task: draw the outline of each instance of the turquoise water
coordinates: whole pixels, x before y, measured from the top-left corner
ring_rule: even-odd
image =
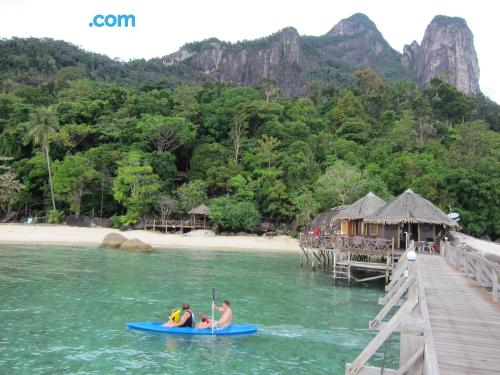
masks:
[[[0,251],[0,374],[122,374],[344,374],[344,362],[353,360],[375,334],[367,329],[368,321],[378,313],[377,298],[383,294],[381,286],[333,287],[327,274],[300,268],[298,254],[263,252],[165,250],[147,254],[91,248],[23,246],[1,246]],[[201,311],[210,312],[211,287],[217,288],[217,302],[228,298],[233,305],[235,323],[255,323],[260,329],[257,335],[234,337],[193,336],[174,336],[127,330],[125,323],[131,321],[159,321],[164,319],[168,311],[184,302],[190,303],[195,312]]]

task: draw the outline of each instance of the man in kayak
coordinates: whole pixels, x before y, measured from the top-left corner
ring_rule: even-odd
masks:
[[[230,306],[230,302],[228,300],[224,300],[222,305],[223,306],[219,307],[214,304],[213,303],[214,308],[220,312],[222,312],[222,316],[218,320],[213,322],[214,326],[214,329],[219,330],[227,328],[232,322],[232,310]],[[210,324],[209,326],[205,328],[212,328]]]
[[[163,324],[163,326],[168,327],[193,327],[194,323],[193,313],[188,304],[182,304],[182,309],[184,312],[179,322],[177,323],[172,321],[166,322],[168,323]]]

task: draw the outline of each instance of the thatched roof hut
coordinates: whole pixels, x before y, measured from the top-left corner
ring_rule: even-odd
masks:
[[[364,221],[368,223],[379,224],[387,224],[391,225],[403,223],[418,224],[433,224],[440,225],[451,228],[458,228],[459,226],[456,222],[452,220],[440,209],[432,203],[414,192],[410,189],[408,189],[392,201],[366,217]]]
[[[349,206],[338,206],[333,208],[328,211],[321,213],[315,216],[311,222],[306,226],[305,231],[313,231],[317,226],[323,234],[332,234],[339,226],[340,221],[337,216],[344,210]]]
[[[363,219],[374,212],[379,209],[386,204],[386,202],[370,191],[367,195],[359,199],[340,213],[336,218],[343,220],[358,220]]]
[[[190,211],[187,213],[192,215],[192,221],[194,226],[196,222],[196,215],[202,215],[203,217],[203,227],[205,230],[206,226],[206,218],[210,211],[210,208],[205,205],[206,204],[202,204],[198,206],[190,210]]]
[[[208,214],[210,211],[209,207],[208,207],[204,204],[202,204],[192,209],[188,212],[188,214],[199,215],[208,215]]]

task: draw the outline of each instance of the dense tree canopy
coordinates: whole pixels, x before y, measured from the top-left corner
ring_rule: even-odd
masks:
[[[281,96],[271,80],[264,80],[259,88],[239,87],[214,82],[190,86],[161,81],[141,85],[138,77],[135,86],[117,84],[123,68],[118,63],[99,67],[99,56],[94,63],[79,64],[76,52],[70,49],[56,62],[34,60],[28,53],[30,43],[26,42],[27,57],[20,62],[0,61],[10,69],[0,77],[0,154],[13,158],[10,170],[2,172],[0,214],[25,207],[47,212],[55,206],[66,213],[124,215],[128,217],[181,215],[202,202],[212,208],[211,218],[223,229],[253,230],[262,219],[305,224],[317,211],[352,202],[370,190],[387,199],[410,187],[447,211],[449,207],[461,214],[464,231],[477,236],[488,235],[495,240],[500,234],[500,107],[483,96],[467,97],[450,85],[436,79],[424,90],[405,80],[391,85],[370,68],[355,72],[350,87],[311,83],[310,97],[290,98]],[[44,78],[28,80],[35,72]]]

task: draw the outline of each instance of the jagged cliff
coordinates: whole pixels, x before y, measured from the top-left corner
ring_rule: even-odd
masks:
[[[479,93],[479,70],[471,32],[463,19],[439,16],[434,19],[427,29],[421,45],[415,42],[404,48],[403,55],[396,51],[389,45],[375,25],[366,15],[359,13],[342,20],[323,36],[300,36],[294,28],[286,28],[277,33],[262,39],[231,44],[214,39],[188,44],[175,53],[163,57],[162,62],[170,67],[182,66],[191,70],[193,74],[242,85],[255,86],[265,77],[274,79],[287,96],[303,96],[309,81],[316,79],[326,82],[344,82],[350,80],[353,71],[363,67],[371,67],[388,80],[393,81],[403,78],[415,79],[420,85],[426,85],[433,77],[439,77],[453,84],[462,91],[468,93]]]
[[[184,62],[197,72],[202,73],[214,79],[241,85],[256,86],[263,77],[268,77],[282,84],[287,94],[293,96],[300,95],[307,83],[304,67],[316,65],[304,52],[298,32],[293,28],[286,28],[275,34],[259,41],[240,43],[234,45],[222,42],[216,39],[211,39],[199,44],[188,44],[176,53],[163,57],[162,61],[169,66]]]
[[[410,45],[406,45],[403,52],[402,63],[409,71],[421,86],[427,85],[433,77],[438,77],[455,86],[464,93],[473,94],[480,92],[479,83],[479,67],[473,41],[473,36],[464,19],[455,17],[436,16],[426,29],[421,45],[415,41]]]
[[[299,96],[304,94],[308,83],[315,78],[324,81],[345,81],[350,79],[352,71],[360,67],[371,66],[390,79],[398,79],[406,76],[400,61],[400,54],[391,48],[371,20],[363,14],[356,14],[346,19],[342,20],[327,33],[321,37],[300,36],[295,28],[288,27],[269,37],[254,41],[231,44],[212,39],[196,43],[187,44],[178,51],[162,58],[163,63],[170,66],[182,64],[193,69],[193,73],[200,73],[217,80],[244,85],[255,86],[265,77],[274,79],[287,96]]]

